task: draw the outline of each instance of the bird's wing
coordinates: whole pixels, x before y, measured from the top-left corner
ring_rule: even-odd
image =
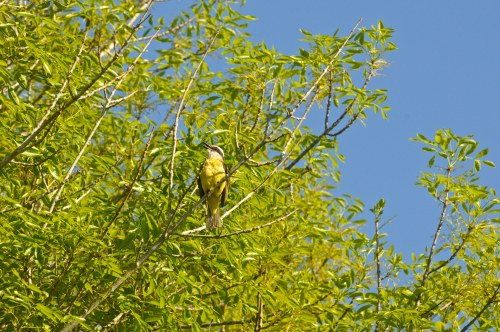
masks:
[[[223,192],[222,191],[221,200],[221,207],[223,207],[224,206],[227,199],[230,183],[229,177],[226,181]],[[225,173],[227,176],[227,167],[224,163],[224,167]]]
[[[205,193],[203,189],[201,180],[201,176],[200,176],[202,168],[204,163],[203,162],[198,172],[197,184],[198,186],[200,199],[201,198],[203,197]]]

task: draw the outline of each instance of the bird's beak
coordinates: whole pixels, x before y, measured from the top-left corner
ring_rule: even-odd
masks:
[[[205,142],[202,143],[202,144],[205,148],[210,149],[211,149],[210,145]]]

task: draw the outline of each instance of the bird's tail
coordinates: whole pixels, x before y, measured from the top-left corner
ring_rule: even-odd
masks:
[[[211,230],[222,226],[222,221],[220,215],[220,209],[218,208],[214,211],[210,211],[210,209],[208,209],[208,211],[206,221],[206,225],[207,229]]]

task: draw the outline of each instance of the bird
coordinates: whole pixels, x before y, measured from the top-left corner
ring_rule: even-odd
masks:
[[[208,156],[203,163],[198,178],[198,185],[200,198],[209,193],[208,197],[206,199],[206,206],[207,210],[206,219],[206,228],[210,230],[221,227],[222,225],[222,221],[220,215],[220,208],[224,206],[226,202],[229,190],[229,179],[227,179],[221,183],[220,183],[218,188],[214,188],[227,174],[227,168],[224,162],[224,153],[223,149],[216,145],[212,145],[205,143],[201,143],[207,150]]]

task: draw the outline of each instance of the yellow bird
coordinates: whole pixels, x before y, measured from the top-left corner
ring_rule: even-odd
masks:
[[[203,143],[203,146],[207,149],[208,155],[202,166],[198,179],[199,196],[202,197],[216,186],[227,174],[227,169],[224,163],[224,151],[219,146]],[[206,226],[209,230],[223,226],[220,216],[220,207],[224,206],[227,198],[229,187],[229,179],[225,180],[206,198],[207,215],[206,220]]]

